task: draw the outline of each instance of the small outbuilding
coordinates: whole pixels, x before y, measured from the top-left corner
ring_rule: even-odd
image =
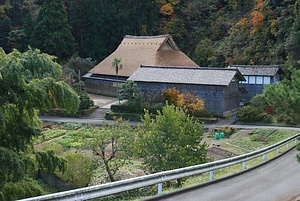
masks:
[[[117,96],[117,82],[123,83],[142,65],[169,66],[179,66],[183,67],[188,66],[197,68],[199,66],[179,49],[175,43],[171,35],[145,36],[134,36],[126,35],[116,50],[87,73],[83,76],[86,86],[87,92],[92,93],[113,96]],[[118,73],[118,78],[116,75],[115,68],[111,65],[115,57],[121,59],[122,67]]]
[[[240,103],[240,97],[239,82],[245,80],[239,70],[234,68],[233,69],[227,68],[203,68],[179,67],[175,66],[171,67],[157,66],[141,66],[130,76],[128,80],[133,80],[138,86],[141,92],[142,92],[147,96],[161,94],[163,89],[175,88],[182,92],[191,92],[196,96],[203,99],[205,102],[205,108],[210,112],[216,116],[224,117],[231,116],[238,111]]]
[[[247,93],[242,94],[241,98],[244,102],[248,102],[255,96],[262,93],[265,85],[278,83],[283,72],[280,66],[276,65],[230,65],[229,64],[228,69],[238,69],[241,73],[245,79],[244,81],[240,81],[240,87],[244,88],[247,92]]]

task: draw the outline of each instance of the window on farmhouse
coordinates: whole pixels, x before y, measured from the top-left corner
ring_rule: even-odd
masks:
[[[263,77],[261,76],[257,76],[256,79],[256,84],[263,84]]]
[[[255,76],[249,76],[249,84],[255,84]]]
[[[271,82],[271,81],[270,77],[264,77],[263,85],[264,84],[270,84]]]

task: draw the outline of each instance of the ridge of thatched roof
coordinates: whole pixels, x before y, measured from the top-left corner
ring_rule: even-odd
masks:
[[[88,72],[95,74],[115,75],[115,70],[112,66],[112,62],[114,58],[121,58],[122,67],[119,71],[119,76],[125,76],[129,77],[136,70],[142,65],[170,66],[181,66],[200,67],[186,55],[182,52],[179,49],[175,43],[171,35],[145,36],[134,36],[126,35],[116,50],[92,69]]]
[[[138,82],[166,83],[189,84],[207,85],[222,86],[228,86],[232,80],[237,79],[241,81],[245,79],[237,69],[222,68],[212,67],[202,68],[180,67],[176,67],[147,66],[142,66],[137,70],[130,76],[128,80],[132,80]]]

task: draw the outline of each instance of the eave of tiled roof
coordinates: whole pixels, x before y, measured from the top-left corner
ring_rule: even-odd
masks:
[[[278,65],[229,65],[228,69],[229,68],[237,69],[245,76],[249,75],[252,76],[275,76],[278,72],[279,74],[283,73],[280,66]]]
[[[228,86],[232,80],[236,77],[240,80],[244,79],[238,70],[234,69],[222,68],[205,68],[177,67],[173,66],[173,67],[149,66],[142,66],[130,76],[128,80],[132,80],[138,82],[154,82],[167,83],[188,84],[207,85],[224,86]]]

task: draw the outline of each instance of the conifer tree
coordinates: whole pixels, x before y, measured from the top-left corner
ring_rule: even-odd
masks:
[[[46,0],[43,5],[39,13],[31,42],[32,46],[38,48],[43,52],[50,54],[55,55],[60,59],[66,59],[70,57],[74,51],[74,39],[71,33],[71,29],[69,24],[68,24],[66,12],[63,6],[63,0]]]
[[[71,113],[77,112],[79,104],[78,96],[67,84],[58,81],[62,71],[60,65],[53,61],[56,57],[41,53],[37,50],[30,49],[24,54],[15,49],[12,53],[6,54],[0,47],[0,140],[0,176],[0,197],[2,193],[5,197],[6,188],[24,180],[28,171],[28,166],[30,159],[27,159],[26,155],[28,148],[32,144],[35,137],[41,135],[41,122],[38,118],[37,114],[38,110],[43,109],[47,110],[55,107],[62,108]],[[52,154],[49,160],[39,160],[40,169],[45,169],[53,171],[55,166],[45,166],[46,162],[55,162],[61,171],[64,165],[62,160],[57,162],[58,159]],[[15,196],[13,200],[26,196],[35,196],[39,194],[21,195],[21,197]],[[3,200],[11,200],[7,197]]]

